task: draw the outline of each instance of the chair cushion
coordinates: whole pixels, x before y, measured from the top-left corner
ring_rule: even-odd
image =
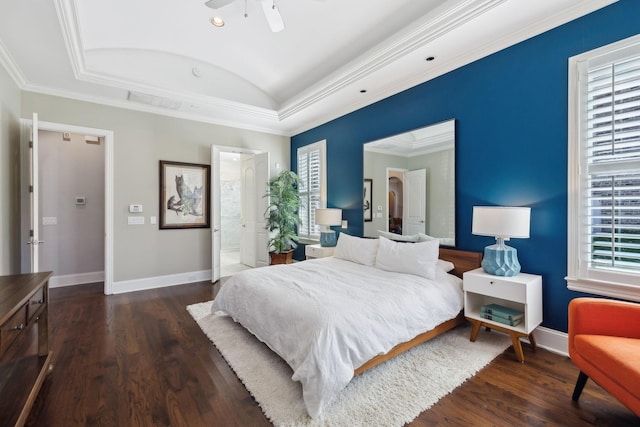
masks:
[[[640,339],[595,335],[580,334],[574,337],[575,349],[580,356],[605,373],[609,378],[617,383],[631,394],[640,399]]]

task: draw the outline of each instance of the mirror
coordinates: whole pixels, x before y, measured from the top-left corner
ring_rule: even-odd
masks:
[[[364,214],[364,237],[378,237],[378,230],[386,231],[404,235],[425,234],[439,238],[441,245],[455,246],[455,119],[447,121],[364,144],[363,148],[365,189],[364,194],[365,205]]]

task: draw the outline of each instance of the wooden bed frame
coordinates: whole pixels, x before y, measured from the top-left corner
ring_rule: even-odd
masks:
[[[458,316],[442,323],[431,330],[423,333],[411,340],[397,345],[386,354],[377,356],[366,362],[354,371],[354,376],[358,375],[380,364],[429,340],[461,324],[465,319],[462,311]],[[454,270],[450,273],[462,278],[464,272],[480,267],[482,258],[482,253],[478,252],[463,251],[452,249],[440,248],[440,259],[452,262],[455,266]]]

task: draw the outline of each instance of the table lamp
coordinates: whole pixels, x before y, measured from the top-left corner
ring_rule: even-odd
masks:
[[[337,238],[335,231],[330,229],[330,226],[337,226],[342,224],[342,210],[334,208],[315,209],[315,223],[322,226],[320,237],[320,245],[323,247],[331,247],[336,246]]]
[[[515,276],[520,272],[521,267],[517,257],[517,250],[503,243],[510,238],[529,238],[530,222],[530,207],[473,206],[472,234],[495,237],[496,244],[488,246],[484,249],[484,256],[481,264],[484,271],[490,274],[498,276]]]

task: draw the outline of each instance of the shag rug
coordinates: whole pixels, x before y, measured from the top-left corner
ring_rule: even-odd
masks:
[[[302,397],[301,383],[292,381],[292,370],[283,360],[241,326],[225,314],[211,314],[211,301],[188,306],[187,310],[214,344],[267,416],[275,426],[378,426],[383,427],[402,426],[411,421],[480,370],[509,346],[511,342],[507,335],[498,333],[484,334],[474,343],[469,341],[471,327],[461,326],[355,377],[334,402],[329,405],[317,419],[311,419],[307,414]]]

